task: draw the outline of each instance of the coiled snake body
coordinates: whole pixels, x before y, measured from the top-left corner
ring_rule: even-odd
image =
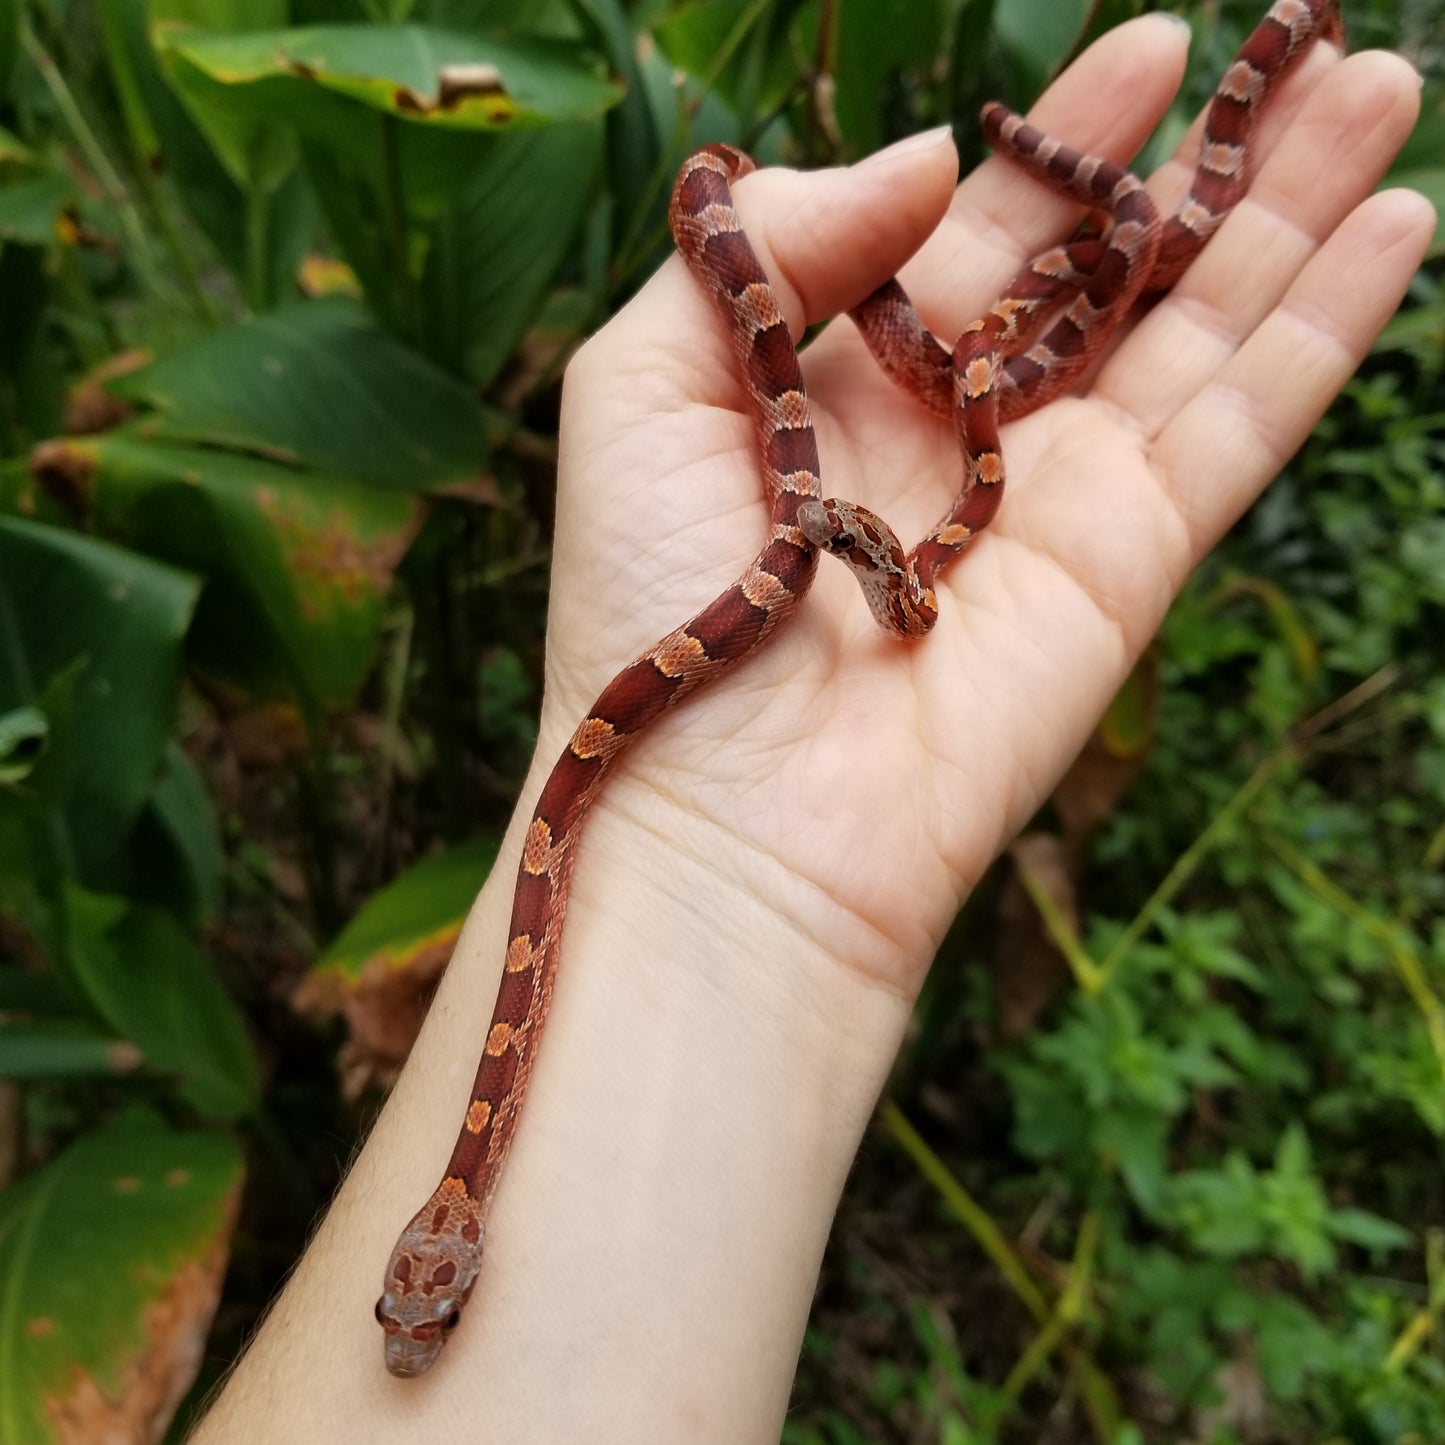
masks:
[[[499,991],[462,1127],[441,1183],[403,1230],[389,1262],[376,1316],[384,1330],[386,1366],[397,1377],[420,1375],[434,1363],[470,1296],[482,1261],[484,1220],[514,1134],[550,1002],[577,841],[590,806],[627,748],[657,717],[737,665],[765,644],[800,606],[815,575],[818,548],[851,565],[880,624],[901,638],[922,636],[937,618],[934,579],[994,517],[1005,480],[997,427],[1044,404],[1073,384],[1141,294],[1171,286],[1246,190],[1248,149],[1254,118],[1271,87],[1314,38],[1343,39],[1336,0],[1277,0],[1225,73],[1212,102],[1190,195],[1175,215],[1162,222],[1140,181],[1119,166],[1063,147],[999,105],[986,106],[981,119],[989,141],[1055,189],[1111,216],[1106,233],[1049,250],[1024,268],[993,308],[947,349],[930,335],[897,282],[887,282],[850,313],[883,370],[922,404],[954,421],[965,466],[960,492],[938,526],[908,554],[884,521],[857,504],[821,497],[818,448],[794,344],[765,274],[740,227],[728,184],[754,167],[731,146],[708,145],[685,161],[674,188],[669,216],[677,246],[728,325],[754,417],[770,517],[768,540],[737,581],[698,614],[657,642],[609,682],[569,741],[543,788],[525,837]]]

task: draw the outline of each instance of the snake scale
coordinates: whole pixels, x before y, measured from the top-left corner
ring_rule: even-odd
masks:
[[[499,991],[460,1132],[440,1185],[405,1227],[391,1256],[375,1314],[384,1331],[385,1365],[397,1377],[419,1376],[434,1364],[473,1290],[482,1260],[485,1218],[511,1144],[551,1000],[576,846],[589,809],[626,750],[656,718],[743,662],[772,638],[801,605],[814,578],[820,549],[838,555],[857,575],[875,618],[895,636],[920,637],[937,617],[933,580],[994,517],[1004,484],[998,425],[1042,406],[1074,384],[1140,295],[1171,287],[1246,190],[1253,121],[1271,89],[1314,39],[1344,40],[1337,0],[1277,0],[1229,65],[1212,98],[1190,194],[1175,214],[1162,221],[1141,182],[1121,167],[1063,146],[1000,105],[985,106],[981,122],[990,143],[1054,189],[1110,217],[1105,231],[1046,251],[1025,266],[995,305],[948,349],[931,336],[897,281],[888,281],[849,314],[884,371],[923,405],[954,423],[963,457],[964,479],[952,506],[927,538],[907,554],[885,522],[855,503],[822,498],[817,444],[794,342],[764,272],[740,226],[729,184],[754,168],[748,156],[726,145],[707,145],[685,160],[674,187],[669,217],[677,246],[729,329],[754,420],[771,525],[764,545],[736,582],[701,611],[648,648],[609,683],[575,731],[548,778],[526,831]]]

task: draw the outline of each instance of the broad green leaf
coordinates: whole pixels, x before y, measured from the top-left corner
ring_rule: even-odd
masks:
[[[494,379],[539,310],[557,270],[568,257],[593,199],[601,169],[603,129],[591,123],[499,138],[481,152],[477,168],[434,229],[424,282],[431,343],[480,387]]]
[[[200,34],[171,26],[157,28],[157,47],[214,83],[238,91],[257,89],[246,105],[253,114],[263,109],[308,126],[323,121],[329,134],[336,114],[302,106],[319,91],[407,121],[448,129],[494,130],[585,118],[600,114],[620,98],[620,89],[597,73],[597,68],[578,47],[561,41],[521,38],[504,41],[472,33],[410,24],[325,26],[233,34]]]
[[[495,38],[419,25],[331,25],[298,30],[263,30],[249,35],[168,37],[174,50],[226,85],[245,85],[281,76],[299,87],[318,87],[397,117],[457,130],[502,130],[598,116],[622,94],[577,47],[561,40]]]
[[[197,1370],[222,1278],[242,1180],[242,1158],[235,1140],[221,1133],[176,1132],[150,1116],[132,1114],[102,1126],[0,1197],[0,1380],[0,1440],[27,1445],[65,1445],[77,1439],[158,1439]],[[84,1421],[80,1436],[70,1425]]]
[[[414,495],[317,472],[303,472],[252,457],[148,442],[131,432],[47,444],[42,461],[61,486],[86,497],[95,529],[199,572],[208,579],[191,634],[191,655],[203,671],[261,697],[293,698],[309,709],[349,703],[371,665],[392,572],[421,522],[424,506]]]
[[[69,976],[106,1023],[140,1051],[149,1069],[179,1076],[184,1096],[202,1113],[218,1118],[234,1118],[254,1110],[260,1093],[255,1059],[238,1009],[220,985],[208,958],[167,913],[72,889],[66,895]]]
[[[312,974],[331,973],[354,984],[368,973],[415,969],[426,956],[448,957],[467,915],[496,858],[500,840],[492,836],[447,850],[413,866],[371,898],[312,966]]]
[[[46,721],[46,746],[22,781],[0,790],[0,913],[7,914],[43,953],[53,954],[59,947],[55,902],[64,883],[79,872],[72,836],[74,829],[67,812],[74,792],[76,696],[80,679],[90,661],[82,655],[52,676],[34,704]],[[22,648],[8,661],[25,666]]]
[[[294,305],[222,331],[112,383],[110,389],[146,410],[138,429],[148,438],[227,448],[408,490],[464,491],[478,480],[486,464],[482,411],[472,392],[384,331],[361,304],[335,296]]]
[[[47,688],[64,674],[74,679],[67,695],[65,745],[54,759],[56,771],[43,788],[50,829],[61,828],[69,865],[64,870],[96,887],[110,886],[125,873],[128,835],[155,788],[173,723],[182,665],[182,644],[197,599],[197,580],[158,562],[95,539],[14,518],[0,517],[0,628],[8,643],[0,653],[0,710],[46,706]]]
[[[836,75],[835,111],[840,132],[854,154],[869,154],[885,141],[884,121],[887,111],[885,86],[907,70],[924,77],[933,63],[944,26],[942,0],[916,0],[905,6],[879,5],[873,0],[844,0],[837,8]]]
[[[297,165],[299,155],[293,131],[271,108],[237,104],[228,85],[208,72],[205,67],[191,64],[176,51],[172,42],[182,36],[223,45],[235,38],[225,33],[196,35],[187,19],[174,20],[161,15],[151,27],[152,46],[178,94],[232,180],[243,191],[260,198],[274,193]]]
[[[0,1078],[23,1080],[119,1075],[130,1072],[143,1060],[137,1048],[83,1019],[26,1019],[0,1014]]]
[[[57,226],[61,214],[74,198],[74,188],[68,176],[56,174],[19,182],[0,188],[0,240],[44,247],[54,243],[58,239]]]

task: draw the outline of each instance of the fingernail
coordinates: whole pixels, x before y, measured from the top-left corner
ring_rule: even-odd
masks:
[[[876,163],[889,164],[899,157],[942,145],[946,141],[952,145],[952,125],[945,124],[930,130],[907,137],[865,158],[858,165],[869,166]]]
[[[1167,11],[1153,12],[1160,18],[1168,21],[1180,29],[1187,35],[1192,36],[1192,28],[1189,21],[1182,15]]]

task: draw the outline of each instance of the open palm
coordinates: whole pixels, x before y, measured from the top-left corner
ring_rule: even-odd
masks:
[[[1252,191],[1172,294],[1123,340],[1081,395],[1059,400],[1004,432],[1008,493],[994,526],[942,580],[940,624],[921,644],[900,644],[879,634],[844,571],[826,560],[813,597],[779,641],[702,700],[660,724],[625,771],[673,811],[662,827],[708,851],[722,885],[765,896],[834,957],[908,990],[972,882],[1047,795],[1149,639],[1192,567],[1295,450],[1396,304],[1417,257],[1426,208],[1408,192],[1365,200],[1413,123],[1416,91],[1399,59],[1376,53],[1344,59],[1322,44],[1268,103]],[[675,259],[581,355],[569,375],[549,663],[549,728],[565,731],[619,665],[724,588],[759,544],[767,525],[744,396],[726,335],[698,285]],[[995,157],[953,191],[953,147],[941,136],[850,172],[765,173],[738,184],[738,205],[795,331],[857,302],[934,232],[902,272],[906,287],[938,335],[950,338],[984,309],[1028,256],[1061,237],[1080,213]],[[824,494],[855,498],[887,515],[906,539],[924,535],[958,487],[961,465],[952,430],[888,383],[845,318],[805,350],[804,367],[820,438]],[[1125,161],[1169,101],[1183,54],[1168,26],[1149,22],[1116,30],[1058,82],[1034,113],[1039,124],[1075,143]],[[1166,214],[1185,192],[1190,166],[1179,159],[1151,183]],[[1101,113],[1096,96],[1128,97],[1128,109]]]

